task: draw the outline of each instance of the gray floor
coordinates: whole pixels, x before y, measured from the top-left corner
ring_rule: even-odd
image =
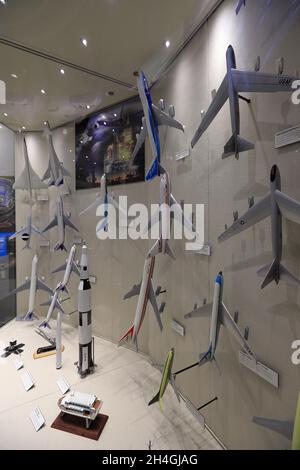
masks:
[[[147,449],[150,440],[154,449],[174,450],[219,449],[219,445],[207,431],[202,430],[196,420],[187,410],[183,403],[178,404],[173,391],[169,386],[164,398],[164,413],[160,411],[158,406],[147,407],[147,403],[157,391],[160,383],[160,373],[148,362],[147,358],[98,338],[95,339],[96,361],[98,365],[96,373],[83,380],[79,378],[74,363],[77,359],[77,331],[70,326],[64,325],[63,332],[63,342],[66,348],[63,354],[63,368],[56,372],[54,356],[33,361],[33,351],[46,344],[34,331],[34,325],[14,321],[0,329],[0,351],[11,340],[15,339],[25,343],[22,359],[26,370],[30,372],[36,385],[30,392],[25,392],[20,377],[22,371],[16,371],[14,364],[15,356],[0,360],[1,385],[0,390],[0,449]],[[109,414],[109,420],[98,442],[52,429],[51,424],[59,413],[57,402],[61,394],[55,382],[61,375],[65,377],[74,390],[96,394],[103,402],[103,413]],[[36,433],[29,418],[30,412],[35,406],[39,406],[46,421],[46,426]]]

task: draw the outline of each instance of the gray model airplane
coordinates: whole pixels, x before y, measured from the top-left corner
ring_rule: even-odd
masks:
[[[244,350],[249,356],[254,357],[254,355],[249,345],[247,340],[238,327],[235,321],[230,314],[223,302],[223,285],[224,281],[223,274],[220,272],[217,277],[215,283],[215,288],[214,292],[213,303],[207,304],[200,308],[198,308],[196,304],[193,311],[185,315],[185,319],[200,317],[211,315],[210,335],[208,351],[199,356],[199,365],[201,366],[207,362],[211,362],[215,360],[215,354],[217,346],[220,327],[223,325],[233,334]]]
[[[246,6],[246,0],[239,0],[237,5],[236,8],[236,14],[237,16],[240,11],[242,7],[242,6]]]
[[[23,144],[25,164],[24,168],[21,174],[14,184],[12,189],[28,190],[30,195],[32,201],[32,189],[45,189],[46,186],[41,180],[32,167],[29,160],[26,141],[24,136],[23,140]]]
[[[239,153],[256,148],[254,144],[244,139],[240,136],[240,122],[239,99],[243,99],[249,102],[250,101],[238,94],[242,92],[270,93],[279,92],[292,92],[292,85],[294,81],[299,79],[296,77],[263,73],[256,71],[243,71],[237,70],[236,65],[235,53],[232,46],[229,46],[226,53],[227,73],[209,108],[203,118],[191,142],[192,148],[196,145],[200,138],[207,129],[229,98],[230,106],[231,120],[233,135],[225,146],[224,149],[223,159],[233,155],[238,159]]]
[[[46,126],[44,133],[46,137],[48,145],[49,160],[49,164],[47,169],[41,181],[46,181],[48,186],[59,186],[64,184],[64,176],[71,176],[69,172],[64,168],[63,163],[59,160],[54,148],[51,131],[47,121]]]
[[[243,231],[270,216],[271,216],[272,232],[272,248],[274,260],[271,265],[267,265],[261,268],[257,272],[259,277],[264,277],[265,279],[262,285],[262,289],[275,280],[277,285],[281,279],[291,283],[299,285],[300,281],[281,264],[282,254],[282,216],[296,223],[300,224],[300,203],[281,192],[281,182],[280,173],[278,168],[275,164],[271,169],[270,184],[270,192],[257,204],[253,205],[253,199],[249,201],[250,208],[246,214],[234,222],[234,224],[221,235],[218,240],[222,242]]]
[[[44,239],[44,237],[41,233],[38,228],[35,227],[32,223],[32,218],[31,214],[28,218],[26,227],[22,227],[22,228],[11,236],[10,235],[9,240],[15,239],[16,238],[21,237],[24,242],[25,242],[25,247],[24,245],[23,250],[27,249],[31,250],[31,240],[32,234],[39,235],[43,237]]]
[[[65,227],[68,226],[77,232],[80,232],[77,228],[70,220],[70,218],[64,215],[63,202],[62,197],[58,195],[57,201],[57,205],[56,214],[54,218],[42,232],[42,234],[46,232],[56,226],[58,227],[58,241],[54,248],[55,251],[62,250],[68,251],[67,250],[64,244],[65,242]]]

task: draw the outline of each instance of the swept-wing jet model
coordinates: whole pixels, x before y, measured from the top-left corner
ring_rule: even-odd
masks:
[[[33,258],[32,263],[31,274],[30,278],[26,278],[26,282],[2,298],[5,298],[26,290],[29,290],[29,301],[28,310],[24,317],[16,318],[20,320],[28,321],[33,319],[33,317],[37,318],[34,312],[36,291],[39,289],[44,291],[52,295],[52,290],[37,276],[38,257],[36,254]]]
[[[25,344],[21,343],[18,344],[16,340],[10,342],[8,347],[7,347],[3,350],[3,354],[1,356],[2,358],[6,358],[10,356],[12,354],[18,355],[22,353],[23,351],[23,346],[24,348]]]
[[[41,306],[49,306],[49,307],[46,319],[42,321],[39,325],[39,328],[47,328],[51,329],[49,322],[53,314],[56,309],[63,314],[65,314],[65,312],[62,307],[62,302],[60,298],[60,297],[62,290],[57,286],[52,296],[49,301],[47,301],[41,304]]]
[[[192,232],[194,232],[194,228],[192,224],[184,215],[181,207],[176,200],[171,192],[171,181],[168,173],[160,164],[160,200],[159,209],[153,215],[148,225],[148,231],[157,221],[159,224],[159,238],[150,251],[150,256],[155,256],[158,254],[168,255],[175,261],[175,256],[169,242],[171,229],[171,224],[170,211],[172,210],[175,218],[179,221],[180,224],[184,223],[187,228]],[[160,222],[159,219],[159,214],[160,216]]]
[[[39,235],[43,237],[44,238],[40,231],[32,224],[32,218],[31,214],[28,218],[27,225],[23,227],[9,238],[9,240],[15,239],[16,238],[21,237],[24,242],[25,242],[25,247],[24,245],[23,250],[26,249],[31,249],[31,238],[32,234]]]
[[[70,251],[69,256],[65,263],[54,270],[52,273],[57,273],[63,271],[64,271],[64,276],[62,282],[56,288],[60,290],[68,293],[67,285],[69,281],[72,272],[75,272],[80,278],[80,272],[79,268],[76,263],[75,259],[76,253],[76,245],[73,245],[73,246]]]
[[[146,181],[152,180],[155,177],[160,175],[160,168],[159,166],[161,158],[161,150],[159,132],[158,127],[161,125],[172,127],[184,131],[183,126],[171,116],[171,109],[174,110],[174,107],[170,107],[170,114],[165,113],[163,109],[164,108],[163,101],[160,101],[161,109],[158,108],[153,104],[150,89],[146,78],[143,72],[141,70],[137,82],[137,86],[143,109],[144,117],[142,120],[142,128],[141,132],[137,137],[136,145],[132,155],[133,161],[145,140],[148,134],[151,148],[154,159],[146,175]]]
[[[48,145],[49,163],[48,167],[41,181],[46,181],[47,186],[59,186],[64,184],[64,176],[71,176],[69,172],[64,168],[63,163],[59,160],[54,148],[51,131],[47,121],[46,126],[44,133],[46,137]]]
[[[163,404],[162,399],[166,390],[168,384],[170,383],[174,391],[179,402],[180,402],[180,397],[176,386],[174,377],[172,373],[172,369],[174,358],[175,351],[173,347],[168,353],[166,359],[163,370],[162,375],[161,383],[157,395],[148,403],[148,407],[149,406],[159,401],[160,410],[163,411]]]
[[[239,0],[237,5],[236,8],[236,14],[237,16],[240,11],[242,7],[242,6],[246,6],[246,0]]]
[[[300,394],[299,394],[297,407],[296,411],[295,420],[293,421],[283,421],[271,419],[256,417],[253,418],[253,422],[261,426],[274,431],[282,435],[288,439],[292,441],[292,450],[300,450]]]
[[[18,189],[23,190],[28,190],[30,195],[30,199],[32,200],[32,189],[45,189],[46,186],[35,172],[33,169],[29,160],[26,141],[24,136],[23,142],[25,165],[23,170],[21,174],[12,187],[16,190]]]
[[[283,75],[270,74],[253,71],[243,71],[237,70],[235,55],[233,48],[229,46],[226,53],[227,73],[209,108],[203,118],[191,142],[192,148],[196,145],[200,138],[207,129],[229,98],[230,106],[231,120],[233,135],[225,146],[224,149],[223,159],[233,155],[238,159],[239,153],[256,148],[254,144],[244,139],[240,136],[240,122],[239,99],[245,99],[238,93],[247,92],[265,93],[286,92],[293,92],[292,83],[299,78]]]
[[[262,285],[262,289],[274,281],[278,284],[280,280],[299,285],[300,281],[281,264],[282,254],[282,216],[296,223],[300,224],[300,203],[281,192],[281,180],[279,168],[275,165],[271,169],[270,184],[270,191],[261,201],[254,205],[252,199],[248,212],[243,216],[235,221],[233,225],[229,228],[219,237],[219,241],[222,242],[243,231],[270,216],[271,216],[272,237],[272,248],[274,260],[271,265],[264,266],[257,271],[258,276],[265,278]]]
[[[146,312],[148,301],[150,301],[157,321],[160,329],[162,332],[163,327],[161,319],[161,315],[164,309],[165,305],[164,303],[158,308],[156,297],[160,292],[160,287],[155,291],[152,280],[155,263],[155,257],[151,257],[148,253],[144,265],[142,281],[139,285],[135,285],[130,292],[129,292],[124,296],[124,300],[135,296],[139,296],[133,325],[129,329],[121,338],[119,342],[120,343],[130,335],[132,341],[137,345],[137,337],[142,325]]]
[[[77,232],[80,232],[76,227],[70,220],[70,218],[64,215],[63,201],[61,196],[58,196],[57,201],[57,205],[56,214],[54,218],[42,232],[43,234],[49,230],[56,226],[58,227],[58,241],[54,248],[55,251],[62,250],[68,251],[67,250],[64,244],[65,242],[65,227],[68,226]]]
[[[218,340],[219,332],[221,325],[225,326],[235,337],[243,349],[249,356],[254,357],[254,355],[247,341],[230,314],[223,301],[223,288],[224,280],[222,272],[220,272],[215,281],[214,295],[212,304],[206,304],[199,309],[196,305],[193,311],[185,316],[186,319],[211,315],[210,331],[209,346],[207,351],[199,356],[199,365],[201,366],[207,362],[211,362],[215,360],[215,356]]]

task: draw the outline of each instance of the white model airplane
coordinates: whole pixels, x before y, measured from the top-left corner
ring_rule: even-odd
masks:
[[[58,227],[58,241],[54,248],[55,251],[62,250],[68,251],[67,250],[64,244],[65,242],[65,227],[68,226],[77,232],[80,232],[77,228],[70,220],[70,218],[64,215],[63,202],[62,197],[58,195],[57,201],[57,205],[56,214],[54,218],[42,232],[44,233],[56,226]]]
[[[64,271],[64,275],[63,280],[58,286],[59,289],[68,293],[67,285],[69,281],[72,272],[76,273],[79,277],[80,276],[80,272],[79,268],[76,263],[75,259],[76,253],[76,245],[73,245],[70,251],[69,256],[65,263],[57,268],[53,271],[52,272],[53,274],[59,272]]]
[[[64,184],[64,176],[71,176],[69,172],[64,168],[63,163],[59,160],[54,148],[51,131],[47,121],[46,126],[44,133],[46,137],[48,145],[49,163],[48,167],[41,181],[46,181],[48,186],[59,186]]]
[[[200,308],[199,309],[196,305],[193,311],[185,316],[186,319],[211,315],[209,346],[207,351],[199,356],[199,365],[201,366],[207,362],[211,362],[215,360],[215,354],[217,346],[220,327],[224,325],[234,336],[240,344],[243,349],[249,356],[254,357],[254,355],[249,345],[247,340],[238,327],[236,323],[230,314],[223,301],[223,288],[224,280],[223,275],[220,271],[215,281],[215,288],[214,292],[213,303],[207,304]]]
[[[49,306],[49,307],[46,319],[42,321],[39,325],[39,328],[47,328],[51,329],[50,324],[50,320],[53,314],[56,309],[63,314],[65,314],[65,312],[63,309],[62,305],[61,305],[63,301],[60,298],[61,293],[62,291],[60,289],[56,288],[49,301],[47,301],[41,304],[41,306]]]
[[[164,104],[163,100],[160,100],[160,109],[155,106],[152,101],[151,92],[146,78],[143,72],[141,71],[137,80],[137,86],[143,109],[144,115],[142,122],[142,128],[141,133],[137,135],[137,140],[135,148],[133,152],[132,159],[134,160],[138,152],[146,140],[147,135],[149,136],[152,153],[154,159],[146,175],[146,181],[152,180],[155,177],[160,175],[161,147],[158,126],[163,125],[175,128],[184,131],[184,127],[177,121],[173,118],[171,114],[174,114],[174,107],[170,105],[169,114],[164,112]]]
[[[246,6],[246,0],[239,0],[237,5],[236,8],[236,14],[237,16],[240,11],[242,7],[242,6]]]
[[[39,235],[45,238],[41,233],[39,229],[35,227],[32,223],[32,218],[31,214],[28,218],[26,227],[22,227],[22,228],[11,236],[10,235],[9,240],[15,239],[16,238],[21,237],[24,242],[25,242],[25,247],[24,245],[23,250],[26,249],[31,249],[31,240],[32,234]]]
[[[4,298],[14,295],[25,290],[29,290],[29,299],[28,310],[24,317],[17,317],[17,320],[21,320],[28,321],[32,320],[34,317],[37,318],[34,313],[36,290],[42,290],[52,295],[53,293],[51,289],[38,277],[37,272],[38,261],[38,257],[36,254],[33,258],[32,263],[31,274],[30,278],[26,278],[26,282],[25,283],[9,293],[9,294],[3,297]]]
[[[12,189],[19,190],[17,189],[24,190],[28,190],[30,195],[30,199],[32,200],[32,189],[45,189],[46,185],[42,181],[33,169],[30,162],[28,154],[26,140],[24,136],[23,140],[23,144],[25,164],[24,168],[21,174],[14,184]]]
[[[130,335],[132,341],[137,345],[137,337],[142,325],[146,312],[148,301],[150,301],[157,321],[160,329],[162,332],[163,327],[161,319],[161,315],[166,304],[162,303],[159,309],[158,307],[156,298],[162,290],[159,286],[155,292],[152,279],[155,263],[155,257],[151,257],[148,253],[144,265],[142,281],[139,285],[135,285],[124,297],[124,300],[135,296],[139,296],[133,325],[129,329],[121,338],[119,342],[120,343]]]
[[[167,171],[160,165],[160,200],[159,209],[153,215],[148,225],[148,230],[157,223],[159,223],[159,238],[150,251],[150,256],[155,256],[158,254],[168,255],[175,261],[175,256],[169,242],[171,230],[171,224],[170,212],[173,211],[174,216],[181,225],[183,222],[190,232],[196,232],[192,224],[184,215],[181,207],[174,197],[171,191],[171,184],[170,177]],[[158,219],[160,214],[160,220]]]
[[[264,73],[253,71],[243,71],[237,70],[236,65],[235,53],[232,46],[229,46],[226,53],[227,73],[223,81],[193,138],[191,144],[193,148],[207,129],[229,98],[230,106],[231,120],[233,135],[225,146],[224,149],[223,159],[233,155],[238,159],[240,151],[241,152],[256,148],[254,144],[244,139],[240,136],[240,122],[239,99],[250,101],[238,94],[244,92],[266,93],[285,92],[293,92],[292,85],[294,81],[299,79],[296,77]]]
[[[279,168],[275,164],[272,168],[270,176],[270,192],[261,200],[257,204],[253,205],[253,198],[251,201],[250,208],[246,214],[235,221],[233,225],[229,228],[218,238],[220,243],[243,231],[263,220],[271,215],[272,242],[273,262],[261,268],[257,272],[258,276],[264,278],[262,289],[274,281],[278,284],[282,280],[294,284],[299,285],[300,281],[282,265],[281,261],[282,257],[282,216],[293,222],[300,224],[300,203],[286,195],[281,190],[281,180]]]

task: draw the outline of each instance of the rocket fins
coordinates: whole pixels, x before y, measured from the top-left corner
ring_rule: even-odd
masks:
[[[151,406],[153,404],[161,401],[159,397],[159,391],[156,396],[155,394],[155,396],[148,404],[148,406]]]
[[[119,341],[119,344],[130,335],[131,337],[132,338],[134,330],[134,325],[132,325],[128,330],[121,338]]]

